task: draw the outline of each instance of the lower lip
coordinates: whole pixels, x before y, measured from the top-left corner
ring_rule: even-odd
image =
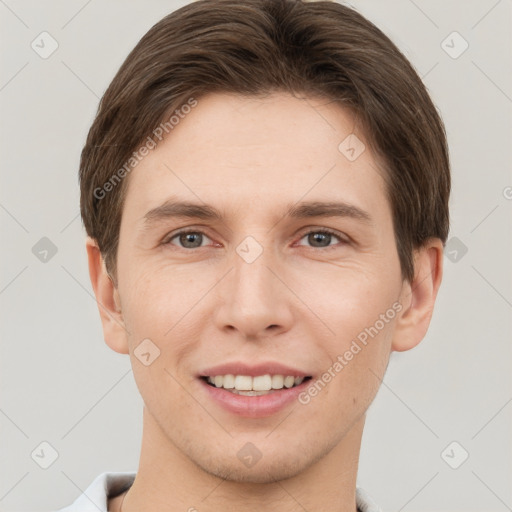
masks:
[[[210,385],[203,379],[199,379],[203,387],[210,397],[223,408],[231,413],[250,418],[257,418],[270,416],[280,411],[295,401],[300,393],[310,384],[313,379],[309,379],[303,382],[299,385],[291,388],[284,388],[266,395],[254,396],[246,396],[233,393],[222,388],[218,388]]]

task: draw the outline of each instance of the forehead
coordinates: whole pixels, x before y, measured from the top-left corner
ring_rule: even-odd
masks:
[[[202,201],[223,207],[229,204],[242,213],[249,206],[261,214],[272,205],[289,205],[302,199],[313,200],[342,200],[366,209],[376,200],[385,196],[382,174],[351,112],[334,102],[324,99],[298,98],[282,93],[276,93],[263,98],[247,97],[225,94],[212,94],[197,100],[197,106],[180,119],[166,138],[140,162],[130,174],[125,210],[136,210],[139,218],[163,202],[171,195],[198,202]]]

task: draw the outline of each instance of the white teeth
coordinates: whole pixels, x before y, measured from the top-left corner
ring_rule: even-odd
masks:
[[[207,381],[216,387],[226,389],[238,394],[253,396],[264,394],[273,390],[278,390],[284,388],[290,388],[294,386],[299,385],[304,381],[304,377],[299,377],[279,375],[272,375],[268,374],[252,377],[251,376],[227,374],[228,375],[219,375],[207,377]]]
[[[223,387],[226,389],[234,389],[235,387],[235,376],[231,374],[230,374],[223,376]]]
[[[284,379],[284,386],[287,388],[291,388],[294,384],[294,380],[295,380],[293,376],[286,376]]]
[[[252,390],[253,381],[252,377],[248,376],[238,375],[235,378],[235,389],[241,391],[248,391]]]
[[[271,376],[267,374],[268,375],[257,376],[253,378],[252,389],[255,391],[268,391],[272,389],[272,380]]]
[[[272,389],[282,389],[284,385],[284,377],[281,375],[273,375],[272,378]]]
[[[245,396],[260,396],[268,394],[275,392],[275,390],[261,391],[239,391],[235,389],[231,390],[228,390],[232,393]]]

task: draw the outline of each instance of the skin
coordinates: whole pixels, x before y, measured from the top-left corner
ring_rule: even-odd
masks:
[[[109,511],[117,511],[124,496],[123,512],[165,510],[232,511],[288,511],[309,510],[356,511],[355,492],[360,444],[367,410],[378,390],[392,352],[412,349],[425,337],[442,277],[442,242],[434,238],[414,254],[416,277],[412,283],[402,281],[390,210],[379,164],[368,147],[353,163],[337,147],[352,132],[364,143],[364,134],[357,130],[350,112],[334,102],[275,93],[264,98],[245,98],[221,93],[200,98],[197,105],[131,173],[120,230],[117,288],[107,274],[95,240],[87,239],[90,277],[99,306],[105,341],[116,352],[130,355],[135,380],[144,401],[142,449],[136,480],[126,495],[109,500]],[[201,369],[228,361],[279,361],[319,378],[365,328],[372,326],[398,300],[402,308],[306,406],[297,402],[266,418],[244,418],[226,411],[208,398],[196,376]],[[171,197],[212,205],[223,213],[223,220],[168,218],[143,232],[145,214]],[[349,217],[285,218],[286,206],[307,200],[348,202],[371,215],[371,224]],[[148,367],[135,358],[134,349],[147,337],[162,351]],[[249,264],[235,250],[248,235],[259,241],[264,252]],[[251,469],[242,464],[236,454],[248,441],[257,447],[263,456]],[[195,244],[171,235],[185,226],[204,233]],[[313,234],[327,227],[339,233],[316,244]]]

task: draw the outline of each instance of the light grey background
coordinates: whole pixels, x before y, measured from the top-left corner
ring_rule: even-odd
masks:
[[[89,280],[79,208],[77,172],[80,152],[99,100],[127,53],[153,24],[186,1],[54,0],[45,2],[0,0],[0,28],[2,51],[0,84],[1,146],[0,220],[2,232],[0,278],[1,350],[0,389],[0,510],[5,511],[47,511],[69,505],[100,471],[136,471],[140,447],[142,402],[135,385],[127,356],[114,353],[104,343],[97,308]],[[451,236],[461,240],[445,254],[445,274],[430,330],[424,341],[412,351],[393,354],[385,379],[367,417],[358,481],[386,511],[512,511],[511,253],[512,214],[511,129],[512,85],[511,0],[472,0],[356,0],[351,3],[389,35],[409,58],[423,78],[446,123],[451,153],[453,177]],[[58,452],[58,459],[47,469],[42,469],[30,455],[45,440]],[[46,30],[60,45],[48,59],[41,58],[30,46]],[[57,248],[57,254],[42,263],[31,250],[42,237],[48,237]],[[456,59],[442,48],[457,54],[464,42],[451,32],[457,31],[470,46]],[[457,470],[449,467],[460,462],[464,449],[470,456]],[[459,443],[452,449],[440,455],[452,441]],[[462,255],[460,242],[468,248]]]

